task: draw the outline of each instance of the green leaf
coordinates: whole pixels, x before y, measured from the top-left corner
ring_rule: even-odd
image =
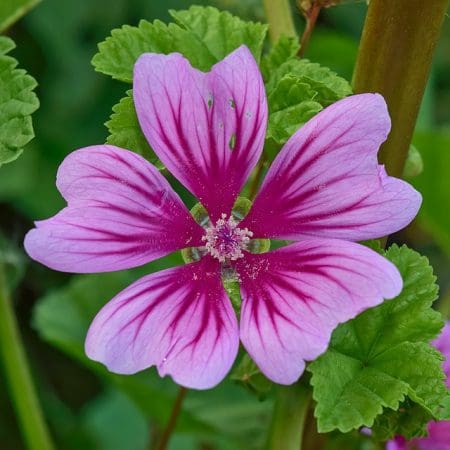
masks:
[[[277,42],[273,45],[268,53],[261,58],[261,70],[264,78],[267,82],[269,80],[272,72],[280,67],[285,61],[295,58],[300,48],[298,40],[291,37],[281,36]]]
[[[15,160],[20,154],[25,146],[34,136],[31,118],[31,114],[38,108],[39,103],[35,93],[33,91],[37,84],[35,80],[22,69],[17,69],[17,62],[14,58],[5,55],[15,47],[14,42],[9,38],[0,36],[0,165]]]
[[[450,389],[449,391],[448,389],[447,394],[442,403],[442,409],[440,417],[441,420],[450,420]]]
[[[188,31],[202,43],[204,47],[213,58],[215,62],[221,60],[239,46],[246,45],[254,56],[257,62],[259,62],[262,50],[263,43],[267,32],[267,25],[242,20],[225,11],[220,12],[217,8],[210,7],[192,6],[189,10],[179,11],[170,10],[170,14],[180,26]]]
[[[433,415],[419,405],[413,402],[407,398],[400,406],[397,411],[387,410],[381,415],[377,417],[372,428],[372,435],[375,440],[380,441],[386,441],[393,438],[398,434],[408,439],[425,436],[427,432],[427,425],[429,421],[433,420]]]
[[[267,28],[265,25],[249,22],[245,22],[227,12],[221,12],[214,8],[194,6],[186,11],[171,11],[172,15],[178,24],[171,23],[167,25],[157,20],[152,23],[142,20],[137,28],[126,25],[119,29],[113,30],[110,37],[98,45],[100,51],[94,57],[92,62],[96,70],[122,81],[131,82],[133,67],[138,57],[145,52],[166,53],[179,52],[189,59],[192,65],[203,71],[209,70],[213,64],[222,59],[233,50],[244,43],[249,47],[257,60],[259,60]]]
[[[154,162],[157,158],[147,141],[141,130],[137,117],[132,96],[132,90],[129,90],[126,97],[122,98],[119,103],[113,107],[113,113],[110,119],[106,124],[110,134],[107,139],[107,143],[113,145],[133,151],[144,156],[149,160]]]
[[[29,11],[33,7],[41,1],[39,0],[2,0],[0,3],[0,33],[7,29],[7,28],[13,24]]]
[[[271,160],[275,157],[281,147],[289,138],[296,131],[323,108],[351,93],[350,84],[327,68],[296,57],[296,53],[298,49],[297,43],[287,38],[282,38],[263,59],[262,68],[266,81],[266,88],[269,106],[269,118],[266,145],[266,154]]]
[[[365,312],[353,320],[339,326],[333,334],[328,351],[310,365],[308,370],[312,373],[311,383],[314,389],[314,398],[317,403],[315,414],[318,419],[319,431],[326,432],[335,429],[345,432],[363,426],[372,426],[376,417],[382,413],[384,408],[396,410],[407,397],[427,412],[436,417],[445,394],[444,375],[441,365],[442,355],[427,343],[437,336],[443,324],[441,315],[430,307],[437,296],[437,288],[431,266],[426,258],[404,246],[400,248],[394,245],[384,255],[397,266],[402,276],[404,284],[403,291],[399,296]]]
[[[424,171],[409,181],[422,193],[423,201],[418,217],[419,223],[431,233],[436,240],[449,255],[450,253],[450,216],[447,210],[446,205],[450,204],[450,179],[448,176],[448,167],[450,167],[450,131],[444,132],[432,131],[434,132],[419,132],[415,134],[414,141],[415,146],[419,149],[423,160]]]
[[[286,142],[289,138],[300,126],[311,118],[322,109],[321,104],[313,100],[317,96],[317,92],[312,89],[310,85],[304,82],[300,78],[290,75],[285,75],[271,92],[268,97],[269,111],[270,111],[267,134],[267,139],[272,139],[279,144]]]
[[[370,248],[376,252],[383,255],[384,253],[384,249],[381,244],[380,240],[376,239],[372,239],[374,240],[369,240],[360,242],[360,244],[364,245]]]
[[[192,49],[187,54],[183,53],[187,57],[194,57],[197,63],[207,64],[212,62],[202,50],[202,46],[187,32],[175,24],[167,25],[157,19],[152,23],[141,19],[138,27],[126,25],[119,29],[112,30],[111,36],[98,45],[99,52],[91,59],[96,71],[109,75],[118,80],[131,83],[134,64],[140,55],[147,52],[162,53],[166,54],[184,49]]]
[[[323,106],[327,106],[346,96],[350,95],[352,91],[349,83],[331,70],[316,63],[313,63],[305,59],[291,58],[286,61],[273,71],[266,87],[269,96],[273,90],[274,90],[282,78],[288,75],[297,77],[299,81],[309,85],[310,89],[316,92],[314,100]]]

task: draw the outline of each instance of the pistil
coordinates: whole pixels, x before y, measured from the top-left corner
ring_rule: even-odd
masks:
[[[221,262],[234,261],[244,256],[243,252],[247,247],[253,235],[253,233],[246,228],[242,229],[237,226],[238,225],[232,216],[227,219],[226,214],[222,214],[221,218],[217,221],[215,225],[206,228],[206,233],[202,239],[205,243],[205,248],[210,254]]]

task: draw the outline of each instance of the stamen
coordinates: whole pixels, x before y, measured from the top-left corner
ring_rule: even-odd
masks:
[[[234,261],[244,256],[243,252],[247,247],[253,234],[253,233],[246,228],[242,229],[238,227],[236,222],[233,217],[227,218],[226,214],[222,214],[220,219],[216,222],[215,226],[212,226],[206,229],[206,234],[201,238],[205,243],[205,248],[210,254],[221,262],[230,261]]]

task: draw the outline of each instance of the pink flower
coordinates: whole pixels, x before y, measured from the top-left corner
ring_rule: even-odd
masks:
[[[417,213],[422,198],[409,184],[388,176],[377,162],[377,151],[390,130],[390,119],[382,96],[371,94],[352,96],[325,109],[292,136],[273,163],[248,215],[240,222],[231,217],[232,207],[262,152],[268,115],[264,86],[258,67],[248,49],[243,45],[205,73],[194,69],[182,55],[142,54],[134,68],[134,100],[139,121],[146,138],[166,168],[199,199],[209,213],[209,222],[197,224],[178,196],[155,167],[136,154],[106,144],[75,151],[66,158],[58,171],[57,186],[69,205],[52,218],[40,222],[26,235],[25,246],[31,257],[56,270],[85,273],[119,270],[134,267],[187,247],[195,247],[198,261],[145,276],[117,295],[95,317],[86,340],[87,355],[117,373],[130,374],[156,365],[161,376],[170,374],[177,383],[192,388],[209,388],[220,382],[229,371],[237,355],[239,339],[265,375],[276,383],[289,384],[297,381],[307,362],[326,351],[333,328],[367,309],[399,294],[403,285],[400,275],[392,264],[368,248],[353,242],[387,235],[407,225]],[[222,283],[222,276],[233,276],[241,282],[242,305],[239,324]],[[253,238],[287,239],[295,242],[272,252],[250,253]]]
[[[437,422],[433,421],[428,424],[428,436],[423,438],[417,438],[407,441],[404,437],[399,436],[387,443],[386,450],[450,450],[450,420],[446,420]],[[450,322],[447,322],[440,335],[432,344],[444,355],[445,359],[443,366],[447,379],[447,386],[450,387]]]

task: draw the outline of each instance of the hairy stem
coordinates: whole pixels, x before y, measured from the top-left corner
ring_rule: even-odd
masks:
[[[299,58],[303,56],[305,52],[313,30],[315,26],[320,12],[322,7],[319,3],[313,3],[309,11],[303,12],[306,20],[306,25],[300,41],[300,48],[298,54]]]
[[[297,34],[295,28],[290,4],[288,0],[264,0],[264,8],[269,27],[269,36],[272,42],[276,42],[280,36],[297,37]]]
[[[166,450],[171,437],[175,429],[177,420],[182,408],[182,405],[187,392],[187,389],[181,386],[178,393],[173,406],[171,415],[165,429],[162,434],[157,450]]]
[[[371,0],[364,27],[353,79],[354,93],[371,92],[380,92],[387,102],[392,121],[392,130],[387,141],[382,147],[379,154],[380,162],[385,164],[389,175],[401,177],[403,170],[428,76],[430,71],[432,59],[446,11],[450,0],[435,0],[431,1],[417,0]]]
[[[0,355],[11,398],[26,445],[29,450],[50,450],[54,448],[41,410],[26,358],[25,353],[12,306],[3,266],[0,262]]]
[[[310,392],[307,386],[299,383],[289,386],[278,386],[272,418],[272,422],[270,427],[266,450],[302,450],[302,445],[304,424],[310,402]]]

